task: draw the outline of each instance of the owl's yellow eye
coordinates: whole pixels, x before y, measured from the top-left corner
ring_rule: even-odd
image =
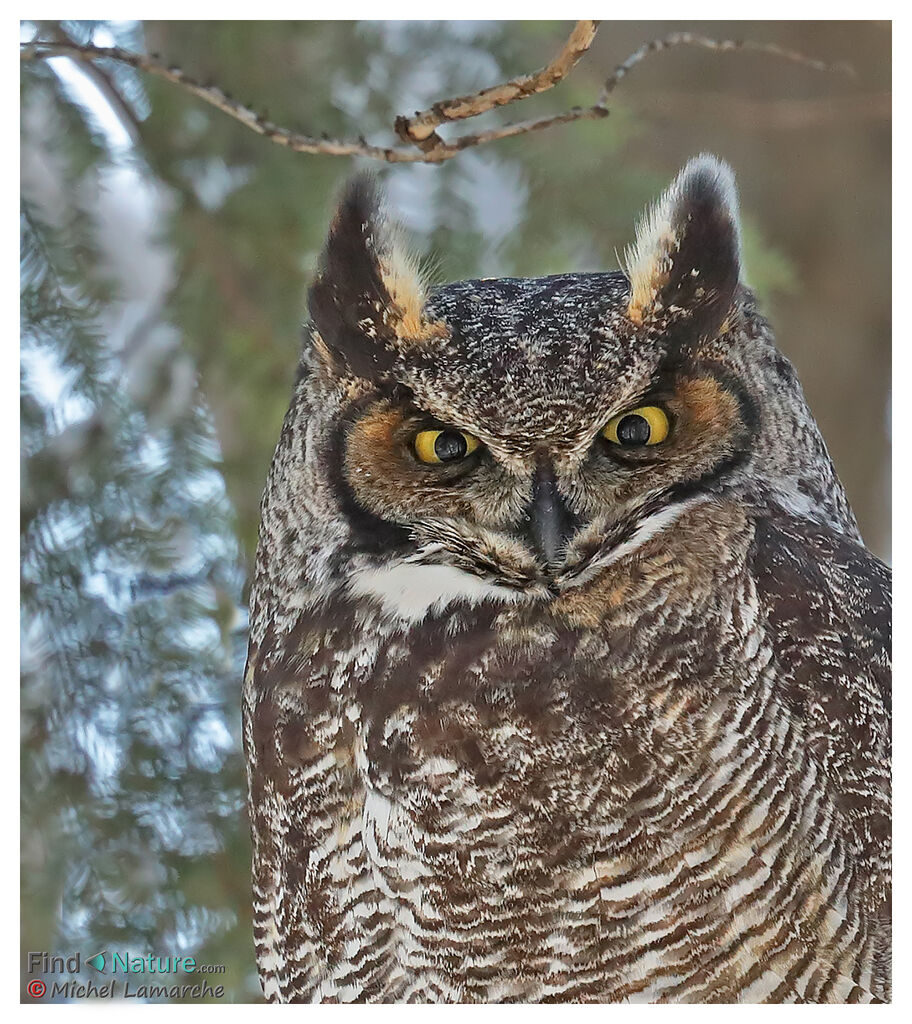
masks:
[[[455,462],[464,458],[476,450],[480,444],[479,440],[469,433],[451,428],[444,429],[432,429],[420,431],[416,436],[413,443],[414,451],[421,462],[428,464],[437,464]]]
[[[670,430],[670,420],[664,410],[658,406],[642,406],[629,411],[612,418],[602,431],[602,435],[611,443],[627,447],[632,447],[661,444],[667,438]]]

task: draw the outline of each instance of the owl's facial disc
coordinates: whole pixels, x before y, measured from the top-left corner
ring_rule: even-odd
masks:
[[[341,482],[350,499],[353,554],[374,551],[385,564],[397,559],[409,564],[444,566],[514,592],[546,594],[578,579],[588,564],[602,563],[652,518],[715,487],[750,448],[753,413],[737,381],[716,366],[693,363],[684,370],[675,369],[657,385],[654,378],[628,397],[608,398],[601,421],[567,422],[563,437],[539,433],[498,436],[484,423],[461,419],[451,424],[421,409],[403,390],[361,401],[345,420],[341,438]],[[372,544],[382,534],[383,545]]]

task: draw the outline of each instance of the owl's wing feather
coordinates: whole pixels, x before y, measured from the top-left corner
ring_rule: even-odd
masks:
[[[866,909],[863,919],[881,968],[868,977],[832,976],[830,997],[842,1001],[889,1001],[889,976],[891,873],[890,761],[891,749],[891,578],[889,569],[852,537],[826,525],[769,510],[757,519],[749,558],[760,609],[773,652],[777,697],[801,733],[807,754],[816,766],[818,782],[829,791],[835,817],[828,825],[829,835],[841,844],[855,870],[855,889]]]
[[[774,654],[779,697],[802,727],[806,746],[832,795],[839,822],[835,827],[852,852],[871,920],[888,936],[890,916],[891,872],[890,762],[891,752],[891,575],[889,569],[852,537],[810,520],[775,514],[756,520],[751,559],[760,602]],[[888,939],[882,945],[888,956]]]
[[[877,726],[880,740],[889,749],[889,718],[891,707],[891,578],[889,569],[856,540],[825,525],[784,515],[768,515],[757,520],[751,558],[759,595],[765,611],[780,671],[794,685],[794,696],[832,701],[862,694],[869,700],[870,725]]]

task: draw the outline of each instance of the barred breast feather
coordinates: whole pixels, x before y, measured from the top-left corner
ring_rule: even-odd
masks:
[[[659,527],[583,582],[547,599],[507,604],[484,596],[429,609],[419,625],[370,596],[339,593],[312,603],[284,630],[270,624],[251,648],[245,687],[245,725],[254,843],[255,942],[266,995],[276,1001],[880,1002],[889,1000],[889,582],[885,568],[850,536],[766,502],[762,507],[721,499],[687,506],[674,523],[674,552]]]

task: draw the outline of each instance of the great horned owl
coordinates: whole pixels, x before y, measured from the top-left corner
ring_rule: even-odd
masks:
[[[733,176],[727,166],[705,155],[690,162],[641,224],[625,272],[458,282],[428,293],[383,217],[371,182],[355,180],[336,214],[310,300],[313,324],[265,493],[252,606],[244,717],[254,857],[255,944],[265,995],[275,1001],[407,1001],[876,1002],[890,999],[889,576],[866,548],[794,372],[739,278],[739,229]]]

